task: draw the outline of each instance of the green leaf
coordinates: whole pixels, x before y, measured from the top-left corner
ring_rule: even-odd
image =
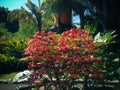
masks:
[[[120,60],[119,58],[116,58],[112,61],[115,62],[119,62]]]
[[[60,38],[61,36],[61,34],[56,34],[57,38]]]
[[[118,67],[117,72],[120,76],[120,68],[119,69]]]

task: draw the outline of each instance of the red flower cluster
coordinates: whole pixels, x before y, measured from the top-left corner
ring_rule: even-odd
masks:
[[[93,40],[89,33],[84,30],[74,29],[72,29],[63,33],[62,34],[62,35],[51,32],[48,32],[42,31],[35,34],[33,39],[29,41],[28,46],[25,51],[25,55],[27,55],[28,56],[26,60],[29,61],[29,67],[30,69],[34,69],[36,70],[32,76],[31,77],[32,81],[35,83],[36,79],[38,82],[38,79],[45,78],[42,76],[47,75],[49,78],[49,84],[54,79],[57,81],[55,82],[62,80],[71,80],[74,78],[79,78],[80,75],[87,75],[91,77],[91,75],[94,76],[94,75],[90,73],[94,73],[95,66],[96,64],[94,63],[99,63],[101,59],[99,58],[95,58],[94,56],[97,51],[97,48],[93,42]],[[48,82],[47,83],[48,85]],[[44,84],[45,86],[45,83]]]

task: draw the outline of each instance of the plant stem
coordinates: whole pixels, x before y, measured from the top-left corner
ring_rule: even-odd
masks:
[[[60,84],[60,80],[58,76],[58,72],[57,67],[56,69],[54,62],[53,65],[52,64],[54,72],[57,83],[60,90],[62,90]]]

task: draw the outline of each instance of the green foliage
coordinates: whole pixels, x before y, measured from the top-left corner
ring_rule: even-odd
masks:
[[[6,54],[0,54],[0,74],[4,72],[8,72],[10,70],[11,71],[14,67],[13,66],[15,63],[15,57],[4,55]],[[12,66],[12,64],[13,64],[13,65]]]
[[[58,16],[58,14],[60,11],[60,6],[59,8],[60,5],[59,0],[51,0],[53,1],[49,0],[44,0],[44,1],[41,7],[43,8],[42,19],[43,17],[42,21],[42,25],[43,29],[48,30],[50,30],[53,25],[54,25],[54,21],[53,17],[56,16]]]
[[[25,46],[26,48],[26,40],[32,37],[33,34],[37,31],[37,27],[36,20],[31,13],[30,13],[23,9],[25,8],[21,8],[21,9],[14,10],[6,13],[6,17],[4,18],[5,22],[4,23],[0,23],[0,50],[1,48],[0,53],[0,73],[7,73],[12,71],[16,71],[23,70],[27,68],[27,64],[24,61],[18,60],[24,57],[23,53],[24,51]],[[14,26],[19,26],[19,28],[14,28]],[[1,15],[2,15],[5,13],[3,12]],[[13,21],[17,21],[17,23],[16,23]],[[0,7],[0,11],[1,13],[1,9]],[[1,17],[0,20],[2,19],[3,20]]]
[[[23,53],[24,51],[25,46],[26,48],[26,41],[24,40],[18,40],[20,41],[13,39],[8,39],[10,40],[2,41],[0,44],[0,49],[1,47],[0,54],[0,70],[1,72],[0,73],[4,73],[7,72],[5,73],[9,72],[23,70],[26,68],[27,68],[27,64],[25,62],[21,61],[19,61],[19,59],[24,57]]]
[[[32,21],[30,22],[26,22],[22,20],[19,22],[19,31],[14,34],[14,38],[19,39],[28,39],[32,37],[35,32],[37,32],[37,28],[36,24]]]
[[[0,80],[4,80],[13,79],[13,77],[18,73],[16,72],[11,72],[13,73],[4,74],[0,75]]]
[[[111,48],[111,44],[115,44],[116,43],[115,39],[116,35],[114,35],[115,31],[111,31],[107,32],[109,31],[104,31],[103,33],[99,33],[99,36],[98,34],[94,37],[98,39],[95,40],[96,45],[99,46],[99,51],[98,56],[101,56],[103,59],[103,73],[106,74],[106,79],[108,80],[112,80],[116,79],[119,80],[120,68],[120,58],[119,53],[120,53],[118,49],[118,52],[113,52],[109,50]]]
[[[0,36],[6,35],[4,36],[10,36],[11,34],[7,29],[5,26],[5,23],[0,23]]]
[[[9,57],[9,55],[12,56],[16,57],[17,58],[23,57],[23,54],[21,54],[25,51],[24,50],[26,43],[26,41],[24,40],[20,40],[20,41],[13,39],[10,40],[1,42],[1,43],[3,47],[1,51],[1,53],[5,54],[3,53],[6,53]]]
[[[41,21],[42,15],[41,11],[42,11],[40,4],[40,1],[38,0],[39,6],[38,6],[31,2],[31,0],[27,0],[29,1],[26,3],[26,5],[31,12],[32,15],[34,15],[37,22],[38,23],[36,23],[39,30],[41,30],[42,22]]]
[[[8,8],[0,7],[0,23],[6,23],[7,21],[7,14],[9,13]]]
[[[95,42],[97,46],[106,46],[103,48],[106,49],[104,48],[109,46],[108,45],[112,44],[110,43],[115,43],[115,42],[114,38],[118,35],[114,35],[115,31],[109,31],[109,32],[105,30],[104,32],[100,33],[100,32],[96,34],[96,36],[94,38],[94,42]]]
[[[120,76],[120,66],[117,70],[117,72]]]
[[[7,30],[9,29],[6,28],[4,23],[1,23],[0,26],[0,42],[5,41],[11,39],[12,33]]]
[[[49,0],[44,0],[45,6],[48,8],[45,8],[45,11],[52,12],[50,13],[58,14],[60,10],[60,6],[59,8],[60,5],[59,0],[51,0],[53,1]]]
[[[51,12],[47,12],[47,10],[43,15],[42,25],[43,29],[47,30],[51,30],[50,29],[53,25],[53,23],[54,21],[52,17]]]
[[[120,70],[120,57],[118,53],[114,53],[110,52],[108,54],[107,52],[103,58],[104,58],[104,70],[107,76],[107,78],[105,79],[110,80],[119,80]]]
[[[97,15],[90,16],[86,15],[88,16],[85,16],[85,23],[84,27],[89,33],[90,31],[90,34],[94,35],[98,32],[101,32],[102,30],[102,25],[101,27],[102,23],[102,22],[101,18],[96,16]]]

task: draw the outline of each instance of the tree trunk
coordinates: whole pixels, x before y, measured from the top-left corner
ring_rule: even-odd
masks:
[[[110,24],[110,20],[109,22],[110,18],[110,11],[109,0],[103,0],[103,29],[109,29]]]
[[[80,24],[81,29],[84,29],[84,10],[83,10],[79,11]]]
[[[58,22],[59,22],[59,33],[61,33],[71,28],[72,26],[72,7],[71,9],[72,4],[72,0],[60,0],[60,10]]]
[[[38,29],[40,32],[42,28],[42,24],[40,19],[38,22]]]

